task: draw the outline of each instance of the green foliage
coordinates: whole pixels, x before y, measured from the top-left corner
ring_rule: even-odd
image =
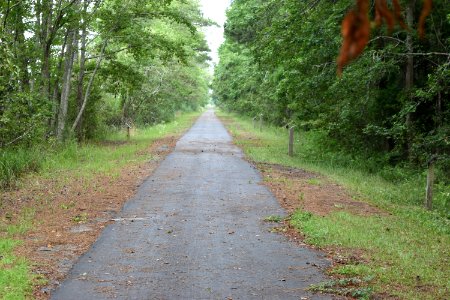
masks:
[[[357,201],[366,201],[380,209],[380,213],[368,215],[356,215],[346,212],[336,212],[323,217],[299,209],[288,220],[305,235],[308,243],[323,247],[331,246],[336,247],[342,255],[352,255],[353,251],[362,255],[361,259],[332,270],[333,273],[345,276],[344,282],[339,280],[313,287],[316,291],[331,291],[364,299],[372,292],[393,294],[403,299],[444,299],[448,293],[448,248],[450,237],[448,186],[441,184],[434,186],[440,196],[435,198],[435,211],[427,211],[421,208],[425,192],[425,176],[398,166],[376,172],[376,162],[365,161],[346,152],[334,152],[330,149],[323,148],[323,136],[327,134],[315,131],[297,132],[293,158],[287,155],[288,134],[285,128],[266,126],[262,132],[253,128],[251,119],[220,113],[220,117],[229,119],[229,128],[238,144],[242,146],[244,151],[249,158],[257,162],[272,163],[309,170],[323,174],[347,188]],[[355,286],[345,281],[350,279],[360,281],[361,286]],[[257,139],[258,143],[245,143],[249,135]],[[364,282],[366,278],[371,278],[369,282]],[[421,289],[424,285],[428,289]]]
[[[129,1],[109,0],[94,1],[86,0],[75,1],[65,0],[57,2],[24,0],[16,3],[9,1],[0,3],[0,186],[6,186],[23,173],[35,170],[43,160],[35,159],[35,152],[50,148],[58,152],[73,147],[71,140],[75,138],[79,141],[100,140],[108,136],[109,132],[120,130],[126,126],[141,127],[172,121],[178,111],[195,111],[208,102],[210,77],[207,72],[208,48],[203,34],[199,29],[212,23],[202,17],[197,0],[156,1],[152,0],[133,0]],[[63,109],[65,102],[63,86],[69,90],[67,100],[67,114]],[[69,141],[68,145],[55,145],[54,136],[60,142]],[[67,44],[71,39],[75,41],[72,49]],[[80,113],[79,123],[74,123]],[[64,77],[66,70],[72,72]]]
[[[45,134],[45,127],[43,126],[50,115],[50,106],[41,99],[34,96],[28,93],[16,93],[6,97],[0,98],[1,115],[0,116],[0,136],[2,137],[0,141],[0,148],[3,147],[14,144],[31,145],[42,140],[42,138]]]
[[[9,45],[9,36],[4,34],[3,31],[0,31],[0,39],[1,43],[0,44],[0,94],[2,98],[8,95],[11,91],[14,86],[14,80],[17,75],[18,70],[14,63],[14,58],[12,50]]]
[[[288,157],[287,152],[287,146],[288,134],[287,129],[273,126],[266,126],[262,132],[253,129],[252,119],[232,115],[234,120],[237,120],[240,129],[231,128],[232,132],[238,133],[243,130],[254,134],[262,139],[261,146],[257,147],[250,143],[238,140],[237,143],[246,149],[251,158],[257,161],[264,161],[284,165],[293,165],[328,174],[334,179],[351,188],[357,193],[366,194],[380,206],[390,208],[402,205],[410,206],[410,214],[417,214],[420,219],[421,212],[415,207],[422,206],[425,194],[426,171],[401,165],[390,166],[386,163],[386,159],[383,155],[373,156],[368,158],[361,154],[350,153],[347,151],[339,150],[335,142],[327,141],[327,133],[319,130],[299,131],[295,133],[296,139],[294,145],[294,157]],[[434,185],[435,195],[433,203],[435,212],[439,215],[448,218],[450,214],[449,184],[445,182],[444,170],[442,173],[437,173],[436,177],[442,179]],[[445,228],[439,221],[433,226]],[[313,179],[314,184],[321,184]]]
[[[82,145],[73,140],[68,141],[64,144],[59,144],[54,140],[50,140],[45,144],[41,144],[27,149],[19,147],[6,149],[0,151],[0,189],[10,188],[23,174],[33,172],[40,172],[49,176],[56,176],[53,170],[68,170],[72,171],[74,176],[78,174],[91,174],[94,172],[101,172],[108,173],[125,164],[135,161],[137,159],[144,160],[149,158],[144,156],[136,156],[136,153],[143,150],[153,141],[164,136],[169,133],[178,133],[186,129],[191,123],[194,116],[198,115],[198,112],[192,112],[183,114],[177,117],[175,121],[170,122],[153,126],[148,126],[135,129],[132,138],[131,142],[127,141],[126,132],[123,130],[111,131],[107,134],[103,135],[100,140],[86,143]],[[117,147],[102,146],[109,143],[113,145],[117,144]]]
[[[115,54],[113,59],[109,59],[101,74],[106,80],[106,91],[114,95],[114,104],[115,112],[106,123],[116,123],[120,120],[139,125],[149,125],[172,120],[177,110],[195,110],[207,103],[208,97],[207,55],[205,53],[209,50],[203,36],[193,24],[209,25],[207,21],[202,18],[197,4],[191,1],[185,2],[174,1],[169,5],[165,4],[158,8],[152,15],[161,14],[161,18],[153,18],[149,20],[138,20],[139,28],[131,29],[133,35],[139,35],[133,39],[134,46],[128,46],[131,51],[125,51]],[[114,39],[114,48],[120,48],[129,45],[127,40]]]
[[[226,40],[220,50],[220,62],[216,68],[213,83],[214,101],[222,108],[252,117],[262,115],[265,120],[276,125],[294,125],[306,131],[318,130],[328,147],[347,153],[348,157],[357,156],[364,160],[375,161],[374,169],[387,168],[408,164],[413,168],[423,168],[432,155],[439,155],[439,168],[442,176],[437,179],[448,183],[450,164],[449,156],[450,116],[450,105],[442,99],[449,99],[450,73],[448,58],[450,23],[444,9],[446,1],[435,1],[431,17],[434,21],[427,22],[427,39],[422,41],[412,35],[412,50],[408,50],[407,35],[412,34],[402,30],[395,31],[392,36],[387,36],[383,28],[374,31],[374,35],[362,56],[346,68],[341,79],[336,76],[336,60],[341,42],[339,26],[345,14],[355,1],[347,0],[334,2],[322,1],[313,4],[306,2],[290,0],[285,1],[235,0],[228,12],[228,18],[225,28]],[[405,82],[406,58],[414,51],[414,86],[408,91]],[[419,14],[421,7],[417,5],[415,15]]]

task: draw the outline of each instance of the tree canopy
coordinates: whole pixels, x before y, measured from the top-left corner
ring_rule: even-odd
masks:
[[[111,126],[121,127],[124,123],[151,124],[171,119],[177,110],[192,109],[204,104],[208,96],[208,77],[206,73],[209,49],[199,28],[212,23],[202,17],[198,2],[193,0],[166,0],[162,1],[146,0],[35,0],[9,1],[0,2],[0,147],[34,143],[53,137],[61,141],[76,134],[79,139],[92,138]]]
[[[224,108],[252,116],[262,114],[264,119],[277,125],[294,124],[304,130],[318,130],[327,134],[326,143],[338,146],[337,148],[364,156],[375,164],[410,164],[423,167],[433,155],[437,155],[443,170],[449,170],[450,130],[449,84],[450,80],[450,21],[447,0],[437,0],[425,26],[426,39],[420,39],[415,29],[422,11],[422,3],[415,1],[400,3],[404,9],[401,16],[408,28],[396,26],[392,32],[385,26],[373,28],[365,50],[360,57],[345,68],[342,77],[336,76],[336,60],[341,44],[340,25],[346,14],[354,6],[354,1],[235,0],[229,10],[225,30],[226,40],[220,50],[220,62],[216,69],[213,84],[215,102]],[[368,13],[375,17],[374,6],[370,4]]]

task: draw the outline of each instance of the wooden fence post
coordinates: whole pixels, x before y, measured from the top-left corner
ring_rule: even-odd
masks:
[[[424,205],[427,210],[431,210],[432,209],[433,195],[433,186],[435,177],[434,174],[434,164],[437,156],[433,156],[428,162],[428,170],[427,177],[426,194],[425,201]]]
[[[126,121],[125,125],[127,129],[127,140],[130,140],[131,134],[130,136],[131,125],[127,122]]]
[[[264,115],[260,114],[259,121],[259,127],[260,133],[262,131],[263,121],[263,116]]]
[[[293,156],[294,140],[294,127],[296,126],[291,126],[289,129],[289,138],[288,151],[288,155],[292,157]]]
[[[253,120],[253,128],[256,129],[256,117],[257,119],[256,115],[252,120]]]

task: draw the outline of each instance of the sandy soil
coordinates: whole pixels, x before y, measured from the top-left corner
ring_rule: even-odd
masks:
[[[288,212],[292,212],[297,209],[301,209],[318,215],[323,216],[336,211],[346,211],[358,215],[365,215],[382,214],[383,212],[377,208],[365,202],[356,200],[341,186],[318,174],[299,169],[272,164],[258,163],[256,165],[263,175],[265,185],[269,187],[281,204]]]

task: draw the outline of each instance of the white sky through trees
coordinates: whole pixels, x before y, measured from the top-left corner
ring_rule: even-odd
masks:
[[[226,10],[232,1],[230,0],[199,0],[200,4],[202,8],[202,11],[205,17],[210,19],[216,22],[221,27],[213,26],[203,29],[209,46],[211,50],[211,57],[215,65],[218,61],[218,54],[217,52],[219,47],[222,43],[224,39],[223,36],[223,26],[226,20]]]

